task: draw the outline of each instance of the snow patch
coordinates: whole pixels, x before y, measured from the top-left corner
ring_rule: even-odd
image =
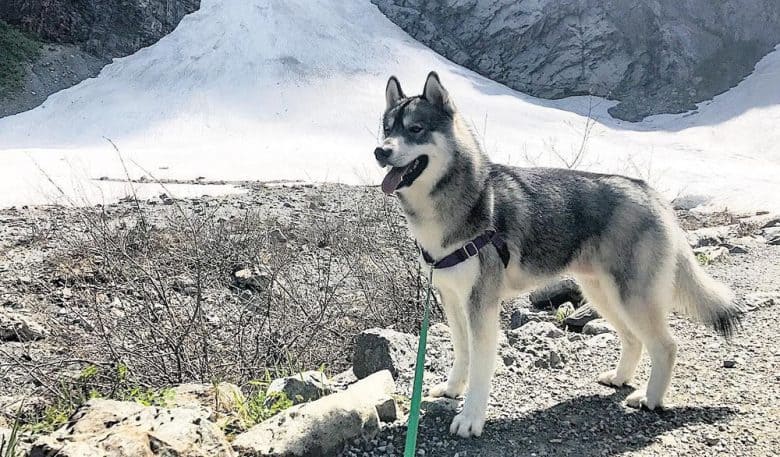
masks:
[[[562,166],[554,152],[567,157],[580,147],[589,111],[596,121],[589,138],[583,167],[595,171],[627,174],[646,179],[670,198],[688,194],[710,196],[709,205],[743,209],[780,210],[780,128],[780,52],[775,51],[758,64],[755,72],[737,87],[705,104],[692,114],[655,116],[635,125],[610,118],[606,111],[614,102],[580,97],[551,101],[533,98],[509,89],[450,62],[410,38],[366,0],[203,0],[200,10],[184,18],[176,30],[152,46],[107,65],[98,77],[53,95],[39,108],[0,120],[0,206],[36,201],[48,184],[39,166],[64,189],[82,187],[102,176],[121,177],[125,174],[110,144],[103,138],[112,138],[129,164],[130,177],[137,178],[149,170],[159,179],[265,180],[328,181],[355,184],[378,184],[383,174],[371,154],[377,142],[386,78],[395,73],[407,94],[419,93],[429,70],[436,70],[495,162]]]

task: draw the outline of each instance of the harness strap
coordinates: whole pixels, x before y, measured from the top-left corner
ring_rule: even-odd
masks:
[[[487,231],[468,242],[458,249],[441,259],[437,261],[424,249],[418,245],[425,262],[435,269],[449,268],[477,255],[482,248],[489,244],[493,244],[499,255],[505,268],[507,267],[510,257],[510,252],[503,238],[494,230],[487,230]]]

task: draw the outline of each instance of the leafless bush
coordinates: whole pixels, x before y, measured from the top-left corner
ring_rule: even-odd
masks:
[[[71,359],[87,361],[98,366],[127,367],[134,381],[146,386],[163,386],[193,380],[203,382],[222,380],[244,383],[265,373],[327,366],[332,372],[347,367],[353,335],[369,327],[382,326],[408,331],[417,329],[423,281],[414,250],[393,203],[373,189],[309,190],[309,207],[280,213],[258,209],[241,209],[207,200],[176,203],[165,210],[153,209],[138,200],[115,208],[79,209],[79,226],[62,238],[65,248],[48,260],[59,281],[73,292],[79,305],[67,309],[75,318],[51,325],[53,337],[66,347]],[[324,209],[322,192],[349,196],[337,209]],[[88,331],[73,332],[73,321]]]

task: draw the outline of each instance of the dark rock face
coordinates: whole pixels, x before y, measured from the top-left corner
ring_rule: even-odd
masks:
[[[112,58],[126,56],[154,43],[174,29],[185,15],[198,10],[201,0],[1,0],[0,5],[0,20],[29,33],[42,42],[41,53],[35,58],[21,63],[25,68],[25,76],[19,88],[0,91],[0,117],[11,115],[31,109],[40,104],[51,94],[72,86],[87,78],[96,76]]]
[[[0,18],[40,37],[45,41],[56,43],[66,43],[75,44],[93,55],[107,59],[128,55],[143,47],[149,46],[173,30],[185,15],[197,10],[201,0],[107,0],[103,1],[83,0],[6,0],[0,3]]]
[[[549,0],[527,1],[505,0],[372,0],[384,14],[415,38],[446,57],[487,77],[529,94],[546,98],[558,98],[575,95],[591,94],[621,101],[609,111],[614,117],[635,122],[651,114],[680,112],[695,108],[694,103],[705,100],[732,87],[753,70],[754,65],[780,41],[780,3],[773,0],[657,0],[645,2],[629,2],[618,0]]]

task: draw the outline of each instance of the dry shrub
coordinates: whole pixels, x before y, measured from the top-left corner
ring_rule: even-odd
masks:
[[[334,187],[306,189],[309,206],[292,210],[243,209],[213,200],[174,203],[171,207],[151,209],[140,202],[112,209],[102,208],[80,211],[80,228],[63,238],[66,248],[50,259],[63,285],[69,285],[81,305],[69,309],[88,331],[75,334],[71,325],[54,325],[53,333],[74,357],[102,366],[127,366],[135,382],[152,387],[191,381],[227,380],[243,384],[268,372],[285,372],[326,366],[333,372],[347,367],[354,335],[375,325],[416,332],[424,283],[414,249],[394,204],[374,189]],[[325,201],[335,201],[335,207],[326,208]]]

